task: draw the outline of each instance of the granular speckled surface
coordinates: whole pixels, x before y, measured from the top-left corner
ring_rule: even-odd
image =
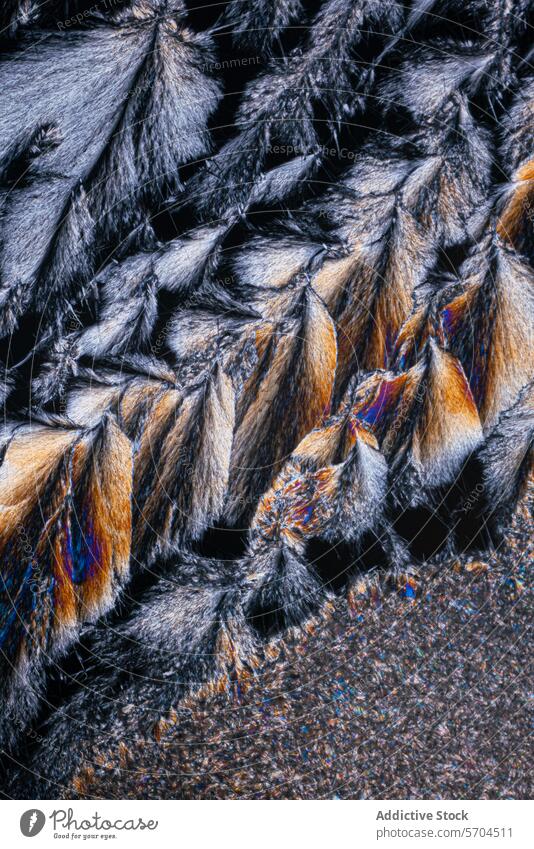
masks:
[[[217,798],[522,798],[531,796],[531,659],[529,629],[532,618],[526,577],[534,549],[528,501],[521,506],[505,545],[485,561],[448,563],[438,569],[428,567],[416,590],[408,583],[402,592],[368,593],[356,585],[352,607],[339,599],[329,617],[307,634],[293,633],[247,687],[175,707],[150,738],[133,729],[107,751],[92,751],[69,788],[62,790],[66,796],[210,799]]]

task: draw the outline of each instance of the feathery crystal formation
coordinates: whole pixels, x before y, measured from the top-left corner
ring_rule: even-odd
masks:
[[[270,638],[320,612],[355,573],[379,563],[401,575],[416,561],[496,544],[531,473],[534,439],[534,85],[531,44],[533,8],[529,0],[437,0],[404,4],[393,0],[234,0],[201,10],[185,0],[103,0],[99,2],[10,0],[1,10],[0,109],[0,325],[4,414],[0,476],[0,674],[3,707],[2,740],[11,746],[42,705],[50,672],[83,634],[91,634],[107,693],[121,682],[107,622],[131,645],[127,670],[141,675],[170,649],[176,698],[201,685],[226,686],[249,674]],[[81,711],[89,694],[79,691],[68,707]]]

